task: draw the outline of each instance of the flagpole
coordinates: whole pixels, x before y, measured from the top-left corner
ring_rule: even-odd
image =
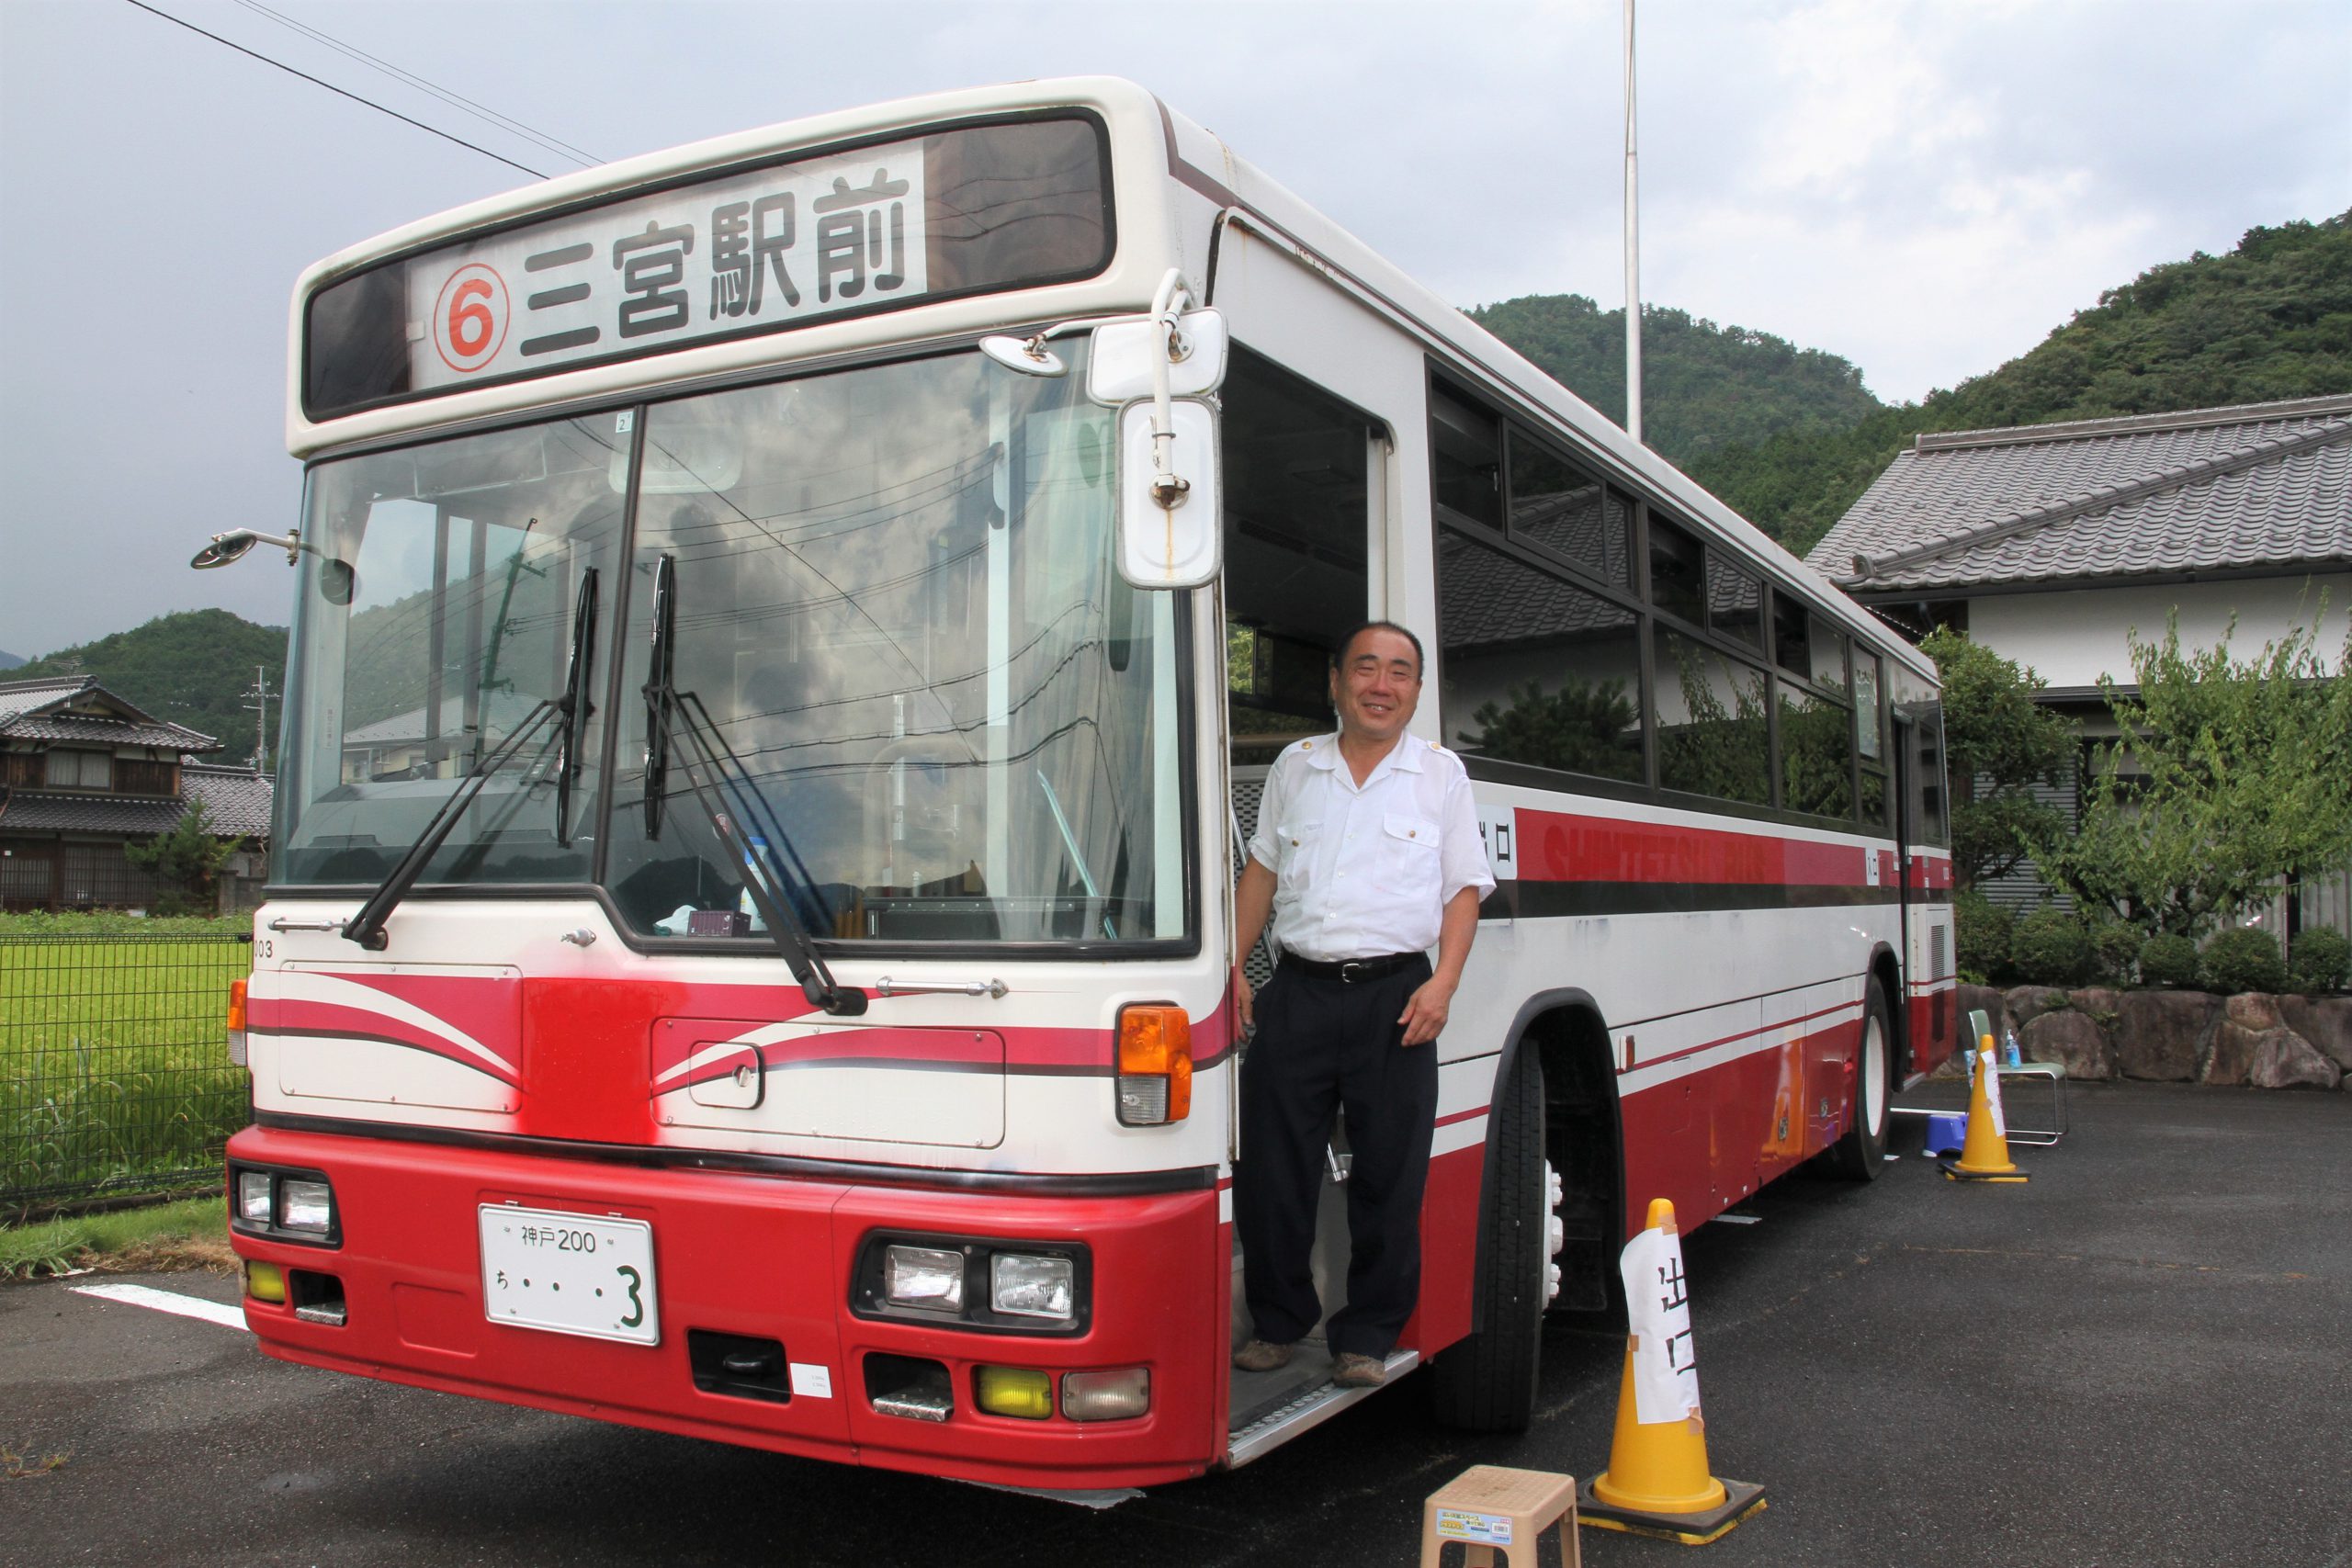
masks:
[[[1636,443],[1642,441],[1641,318],[1638,254],[1637,155],[1634,55],[1635,0],[1623,0],[1623,49],[1624,155],[1623,225],[1626,313],[1626,408],[1624,428]]]

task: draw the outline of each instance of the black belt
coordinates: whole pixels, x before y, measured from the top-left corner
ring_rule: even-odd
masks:
[[[1313,961],[1300,956],[1284,948],[1280,954],[1280,968],[1317,979],[1336,980],[1343,984],[1357,984],[1383,978],[1399,972],[1414,963],[1425,961],[1425,953],[1411,953],[1334,962]]]

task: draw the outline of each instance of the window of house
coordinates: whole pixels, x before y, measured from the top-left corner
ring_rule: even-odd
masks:
[[[107,752],[62,750],[52,750],[46,754],[45,781],[50,788],[107,790],[112,788],[112,755]]]

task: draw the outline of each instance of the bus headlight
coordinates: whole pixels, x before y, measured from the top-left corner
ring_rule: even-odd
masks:
[[[894,1304],[960,1311],[964,1301],[965,1260],[961,1252],[894,1244],[886,1248],[884,1266],[886,1297]]]
[[[324,1180],[287,1178],[278,1184],[277,1224],[286,1229],[324,1234],[334,1229],[334,1210],[331,1188]]]
[[[340,1215],[329,1176],[316,1169],[289,1169],[232,1164],[229,1171],[230,1224],[239,1234],[309,1247],[341,1247]]]
[[[996,1312],[1013,1315],[1067,1321],[1072,1317],[1075,1294],[1075,1269],[1069,1258],[999,1253],[990,1259],[991,1305]]]

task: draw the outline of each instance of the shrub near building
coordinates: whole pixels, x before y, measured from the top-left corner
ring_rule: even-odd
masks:
[[[2303,930],[2293,939],[2289,983],[2291,990],[2307,995],[2318,995],[2344,989],[2352,973],[2352,942],[2333,928],[2321,927]]]
[[[2010,944],[2010,958],[2017,971],[2027,983],[2067,987],[2081,986],[2092,978],[2095,965],[2094,949],[2088,933],[2073,915],[2059,909],[2045,907],[2018,921]]]
[[[2274,994],[2285,987],[2286,976],[2277,940],[2259,928],[2243,927],[2223,931],[2208,942],[2200,957],[2199,971],[2206,989],[2226,996],[2248,992]]]

